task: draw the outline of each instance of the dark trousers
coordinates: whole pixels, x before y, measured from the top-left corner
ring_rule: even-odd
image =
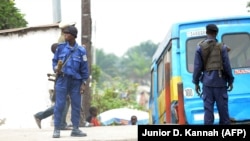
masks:
[[[68,96],[70,97],[71,105],[71,121],[73,125],[74,129],[75,127],[78,128],[79,126],[80,117],[81,103],[81,98],[80,89],[82,81],[81,80],[73,79],[72,76],[65,75],[63,76],[59,76],[56,82],[55,88],[56,90],[56,99],[54,111],[54,124],[55,128],[60,128],[60,121],[62,120],[62,116],[66,101],[68,100],[66,100]]]
[[[54,105],[50,107],[44,111],[39,112],[35,114],[35,117],[41,120],[42,120],[48,117],[53,115],[54,113],[54,108],[55,106]],[[70,101],[68,100],[67,99],[64,110],[63,111],[61,122],[61,128],[65,128],[67,125],[66,119],[68,111],[70,105]]]
[[[212,87],[204,86],[203,84],[203,94],[204,110],[205,114],[204,115],[204,124],[206,125],[210,125],[214,124],[214,106],[215,102],[218,110],[219,118],[219,124],[226,125],[230,124],[230,121],[228,109],[228,97],[227,88],[225,87]]]

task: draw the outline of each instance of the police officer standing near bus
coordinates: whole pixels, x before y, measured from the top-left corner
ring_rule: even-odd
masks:
[[[214,124],[214,104],[216,103],[219,115],[219,124],[226,125],[230,124],[230,120],[228,108],[228,91],[232,91],[233,87],[234,76],[233,76],[228,55],[228,47],[224,44],[218,43],[216,37],[219,31],[218,27],[214,24],[208,24],[206,27],[207,38],[203,41],[199,43],[195,55],[194,64],[193,81],[192,81],[195,85],[195,89],[198,95],[202,96],[204,104],[204,125],[210,125]],[[200,90],[199,81],[203,84],[202,91]]]
[[[75,39],[77,36],[77,28],[73,26],[69,26],[64,29],[65,38],[66,42],[59,44],[52,60],[53,69],[57,74],[57,80],[55,83],[56,98],[54,112],[54,124],[55,130],[54,128],[53,138],[60,138],[60,123],[62,116],[63,111],[66,101],[68,94],[70,97],[72,110],[71,115],[71,121],[73,125],[73,130],[72,128],[71,136],[82,137],[88,135],[82,132],[79,128],[80,115],[81,103],[81,97],[84,92],[86,82],[89,77],[87,57],[87,53],[85,47],[78,45]],[[59,66],[59,62],[63,62],[60,68]]]

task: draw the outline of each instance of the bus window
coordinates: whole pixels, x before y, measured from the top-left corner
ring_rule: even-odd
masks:
[[[193,71],[194,64],[193,66],[195,53],[197,46],[197,44],[201,41],[205,39],[205,37],[200,37],[202,38],[192,38],[188,40],[187,39],[186,47],[187,55],[186,53],[187,65],[187,70],[192,73]]]
[[[172,42],[170,41],[166,48],[167,48],[162,55],[162,57],[158,63],[157,66],[158,64],[157,74],[158,86],[157,91],[158,89],[158,96],[160,95],[165,86],[165,64],[168,62],[170,62],[171,54],[171,52]]]
[[[158,76],[157,80],[158,78],[158,96],[159,96],[164,87],[164,63],[163,59],[159,62],[158,69],[158,73],[157,71]]]
[[[246,67],[250,67],[250,55],[249,57],[250,51],[250,35],[247,33],[240,33],[236,34],[228,34],[224,35],[222,39],[224,43],[230,47],[231,49],[229,53],[229,56],[232,68],[239,68]]]

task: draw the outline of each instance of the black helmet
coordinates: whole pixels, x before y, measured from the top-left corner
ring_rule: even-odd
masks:
[[[212,31],[218,33],[218,27],[214,24],[208,24],[206,27],[207,32],[208,31]]]
[[[63,33],[68,33],[75,37],[76,39],[77,35],[77,31],[78,32],[75,26],[70,26],[66,27],[63,31]]]

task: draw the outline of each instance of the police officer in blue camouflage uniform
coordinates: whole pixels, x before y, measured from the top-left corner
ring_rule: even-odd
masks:
[[[55,130],[54,128],[53,138],[60,138],[60,123],[62,116],[63,111],[66,101],[67,95],[71,96],[70,97],[72,110],[71,115],[71,121],[73,125],[73,130],[72,128],[71,136],[82,137],[88,135],[82,132],[79,128],[80,115],[81,103],[81,97],[84,92],[86,82],[89,77],[87,57],[87,53],[85,47],[78,45],[75,39],[77,36],[77,28],[73,26],[69,26],[64,29],[65,39],[66,42],[62,43],[59,43],[56,51],[52,60],[53,69],[58,76],[57,80],[55,83],[56,98],[54,112],[54,122]],[[58,62],[62,61],[63,63],[61,70],[58,67]]]
[[[228,91],[231,91],[233,88],[234,77],[232,72],[228,55],[228,46],[222,43],[218,43],[216,38],[218,31],[218,27],[214,24],[208,24],[206,27],[207,38],[203,41],[199,43],[195,54],[194,65],[193,79],[192,81],[195,85],[195,89],[198,95],[202,96],[204,104],[204,125],[210,125],[214,124],[214,104],[216,103],[219,115],[219,124],[226,125],[230,124],[230,120],[228,108]],[[200,90],[199,81],[203,84],[202,91]]]

